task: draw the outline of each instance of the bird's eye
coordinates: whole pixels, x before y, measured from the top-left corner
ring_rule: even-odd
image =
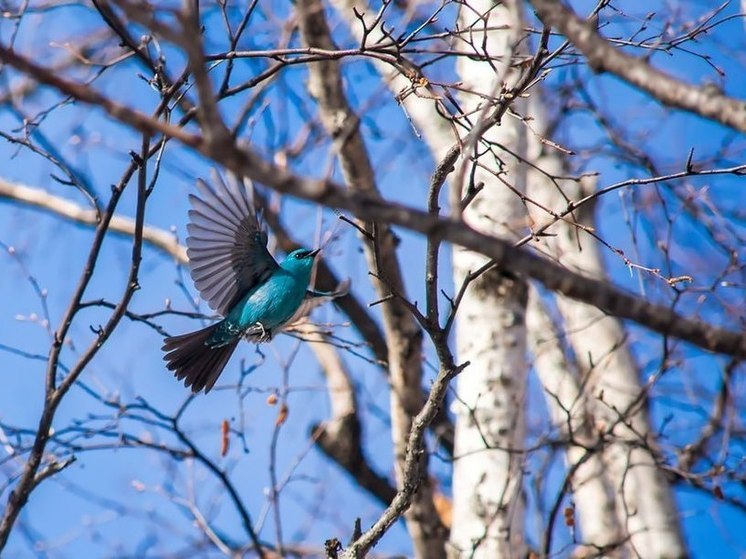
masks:
[[[304,257],[303,253],[296,253],[295,256],[296,259],[300,259]]]

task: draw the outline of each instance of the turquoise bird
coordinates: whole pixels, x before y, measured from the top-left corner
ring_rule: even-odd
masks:
[[[273,336],[306,315],[316,306],[348,293],[349,281],[342,282],[334,292],[324,293],[307,289],[311,276],[315,258],[319,250],[296,249],[279,264],[267,250],[268,235],[261,228],[253,203],[251,185],[241,185],[234,179],[225,182],[217,175],[214,187],[202,180],[196,181],[200,196],[189,195],[191,206],[186,243],[190,274],[201,296],[223,319],[203,329],[182,335],[165,338],[163,348],[167,368],[195,392],[210,391],[242,338],[255,343],[270,341]]]

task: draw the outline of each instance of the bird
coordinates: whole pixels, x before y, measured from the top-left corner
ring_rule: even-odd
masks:
[[[322,292],[308,289],[315,260],[320,250],[299,248],[291,252],[278,264],[267,248],[268,237],[261,224],[253,202],[253,187],[247,179],[242,186],[232,174],[226,182],[218,173],[214,173],[213,184],[197,179],[198,194],[189,194],[190,205],[186,244],[190,276],[202,299],[224,318],[204,328],[190,333],[165,338],[162,348],[167,369],[195,393],[210,392],[242,338],[255,343],[269,342],[277,334],[308,314],[317,306],[347,294],[350,281],[344,279],[333,292]]]

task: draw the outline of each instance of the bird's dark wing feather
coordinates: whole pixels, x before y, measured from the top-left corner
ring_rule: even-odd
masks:
[[[260,227],[249,190],[232,177],[227,183],[216,173],[213,186],[202,180],[197,181],[199,195],[189,195],[192,208],[189,212],[190,222],[187,227],[189,235],[186,240],[190,273],[196,287],[209,306],[224,316],[248,291],[268,278],[278,265],[267,249],[267,235]]]

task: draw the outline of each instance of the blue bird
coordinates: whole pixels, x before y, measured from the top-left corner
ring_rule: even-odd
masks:
[[[194,392],[210,391],[242,338],[255,343],[270,341],[274,335],[306,315],[319,304],[347,294],[349,281],[342,282],[334,292],[324,293],[307,289],[318,250],[296,249],[278,264],[267,249],[267,234],[261,228],[253,203],[250,185],[243,187],[233,178],[226,183],[216,174],[215,187],[201,180],[196,181],[200,196],[190,194],[191,207],[187,228],[189,235],[186,240],[190,274],[201,296],[223,319],[201,330],[165,339],[162,347],[167,367]]]

